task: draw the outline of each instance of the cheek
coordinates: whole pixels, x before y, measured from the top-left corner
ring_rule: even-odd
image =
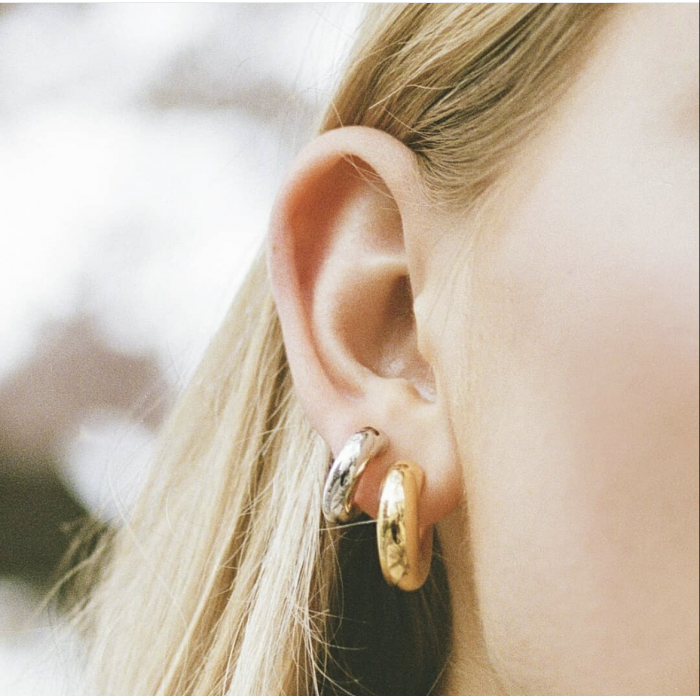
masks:
[[[488,647],[505,680],[528,694],[640,696],[692,691],[697,667],[698,573],[698,268],[697,205],[690,187],[665,195],[626,172],[629,192],[617,189],[613,197],[602,189],[553,194],[551,187],[513,229],[473,259],[469,288],[470,318],[458,345],[467,345],[465,390],[454,403],[464,427],[459,437],[465,463],[477,587]],[[627,194],[640,203],[622,214],[618,197]],[[551,208],[552,198],[565,202],[558,211]],[[599,202],[591,214],[587,201]]]

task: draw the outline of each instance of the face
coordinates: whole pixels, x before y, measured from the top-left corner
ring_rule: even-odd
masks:
[[[613,20],[600,47],[546,133],[529,147],[494,203],[493,229],[478,238],[453,290],[462,307],[443,335],[438,361],[441,380],[450,390],[452,365],[467,365],[460,387],[448,392],[464,474],[476,587],[488,655],[510,692],[536,696],[648,696],[697,694],[698,618],[698,6],[628,5]],[[469,221],[453,237],[468,234]]]

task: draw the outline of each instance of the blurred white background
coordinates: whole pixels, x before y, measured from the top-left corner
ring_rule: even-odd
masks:
[[[336,84],[364,8],[360,4],[112,4],[104,5],[0,5],[0,468],[0,696],[52,696],[75,693],[79,679],[74,640],[55,617],[31,615],[53,552],[44,550],[46,563],[32,566],[32,545],[23,539],[50,508],[51,489],[62,489],[69,510],[83,508],[115,525],[128,510],[149,462],[155,433],[171,402],[188,379],[216,329],[263,237],[273,198],[294,155],[308,139]]]

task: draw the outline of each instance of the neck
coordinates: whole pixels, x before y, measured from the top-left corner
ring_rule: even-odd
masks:
[[[461,507],[439,524],[438,532],[445,561],[451,596],[453,617],[452,649],[440,696],[509,696],[501,684],[486,649],[479,613],[469,541],[467,511]]]

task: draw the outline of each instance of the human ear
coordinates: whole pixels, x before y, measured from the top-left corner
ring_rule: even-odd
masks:
[[[369,515],[376,517],[380,484],[389,464],[398,459],[412,459],[424,469],[427,478],[420,502],[420,522],[429,526],[451,511],[461,501],[461,475],[443,393],[436,386],[430,358],[421,352],[421,326],[416,324],[414,297],[416,288],[424,285],[427,263],[419,238],[428,226],[431,207],[425,198],[414,153],[393,137],[376,129],[354,126],[327,132],[311,142],[298,158],[274,206],[269,232],[268,251],[269,273],[295,389],[309,421],[336,454],[350,435],[368,425],[386,433],[390,447],[367,467],[354,500]]]

